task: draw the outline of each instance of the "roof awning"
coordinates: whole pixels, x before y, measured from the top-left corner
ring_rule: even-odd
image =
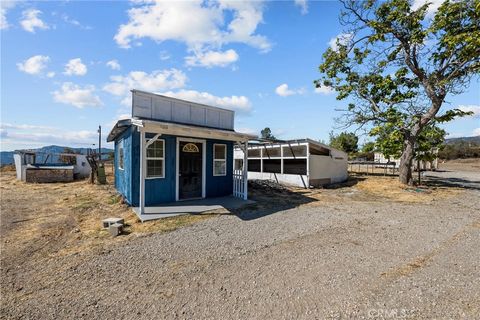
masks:
[[[170,135],[190,137],[222,140],[238,142],[243,142],[257,138],[257,136],[228,130],[224,130],[211,128],[180,124],[165,122],[151,120],[133,119],[126,120],[119,120],[108,136],[107,141],[110,142],[114,140],[119,135],[124,132],[129,125],[134,125],[145,130],[145,132],[154,133],[166,134]]]
[[[118,120],[110,132],[107,137],[107,142],[111,142],[113,141],[127,129],[131,126],[131,119],[126,119],[122,120]]]

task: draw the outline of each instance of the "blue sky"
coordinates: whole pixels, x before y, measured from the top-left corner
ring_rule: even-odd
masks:
[[[337,19],[341,5],[335,1],[230,3],[170,2],[157,4],[121,1],[89,2],[72,1],[54,2],[2,2],[1,17],[1,150],[9,150],[55,144],[86,147],[97,141],[96,130],[99,123],[107,133],[116,120],[129,115],[129,90],[133,88],[162,93],[186,99],[233,109],[236,113],[236,130],[255,134],[268,125],[277,137],[285,139],[306,137],[328,141],[328,134],[336,126],[334,118],[340,115],[335,109],[344,107],[345,102],[336,101],[334,92],[326,88],[316,93],[311,82],[319,76],[317,69],[322,55],[333,39],[343,31]],[[460,107],[474,111],[476,115],[449,123],[446,127],[451,136],[468,136],[480,134],[480,83],[477,77],[463,95],[449,96],[444,109]]]

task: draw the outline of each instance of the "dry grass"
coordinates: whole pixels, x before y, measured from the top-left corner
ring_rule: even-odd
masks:
[[[480,172],[480,158],[471,158],[467,159],[460,159],[445,161],[439,161],[439,169],[441,170],[458,171],[463,171]]]
[[[445,187],[412,187],[401,184],[396,177],[370,177],[360,182],[355,186],[359,190],[375,198],[382,199],[387,199],[399,202],[427,202],[432,201],[435,199],[442,199],[456,196],[463,191],[459,188]]]
[[[159,232],[168,232],[220,214],[215,212],[198,215],[186,215],[141,223],[131,209],[122,200],[115,190],[112,184],[113,178],[111,169],[107,168],[107,179],[110,183],[106,185],[93,185],[86,180],[69,183],[31,184],[16,180],[14,171],[4,169],[0,174],[1,210],[1,221],[2,241],[8,245],[7,256],[21,258],[22,256],[37,255],[43,257],[54,257],[60,255],[74,254],[98,248],[108,244],[127,240],[131,238]],[[102,228],[101,220],[108,217],[120,217],[124,219],[126,224],[124,235],[113,239],[106,229]]]

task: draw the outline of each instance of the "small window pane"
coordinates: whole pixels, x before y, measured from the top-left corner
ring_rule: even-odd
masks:
[[[226,173],[226,162],[224,161],[214,161],[214,174],[217,175],[225,175]]]
[[[147,160],[147,177],[159,177],[163,176],[163,160]]]
[[[281,160],[279,159],[264,159],[263,162],[263,172],[274,173],[281,173]]]
[[[300,145],[302,146],[284,146],[283,149],[283,156],[286,157],[305,157],[307,154],[305,145]]]
[[[248,151],[248,155],[249,159],[251,157],[261,157],[261,149],[249,149]]]
[[[253,172],[261,172],[261,160],[256,160],[248,159],[248,169],[246,170]]]
[[[283,162],[283,173],[286,174],[300,174],[305,175],[307,170],[306,169],[306,159],[284,159]]]
[[[163,140],[157,140],[147,147],[147,157],[162,158],[163,158],[163,151],[164,147]]]
[[[121,169],[125,168],[124,167],[124,154],[123,141],[121,141],[118,150],[118,167]]]
[[[214,159],[222,159],[222,160],[226,159],[226,145],[214,145],[215,148],[214,153]]]
[[[281,157],[281,151],[280,147],[275,147],[271,148],[267,148],[263,149],[263,158],[280,157]]]

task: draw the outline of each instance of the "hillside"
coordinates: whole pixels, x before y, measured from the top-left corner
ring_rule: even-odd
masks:
[[[75,153],[86,154],[90,148],[74,148],[54,145],[50,145],[35,149],[29,149],[34,151],[44,153],[55,154],[64,152],[65,148],[68,148],[74,151]],[[13,157],[14,151],[0,151],[0,165],[6,165],[14,163]],[[102,148],[102,153],[108,153],[113,152],[113,149],[106,148]]]
[[[462,142],[467,142],[480,144],[480,136],[474,136],[472,137],[466,137],[450,138],[445,140],[446,145],[447,144],[450,144]]]

